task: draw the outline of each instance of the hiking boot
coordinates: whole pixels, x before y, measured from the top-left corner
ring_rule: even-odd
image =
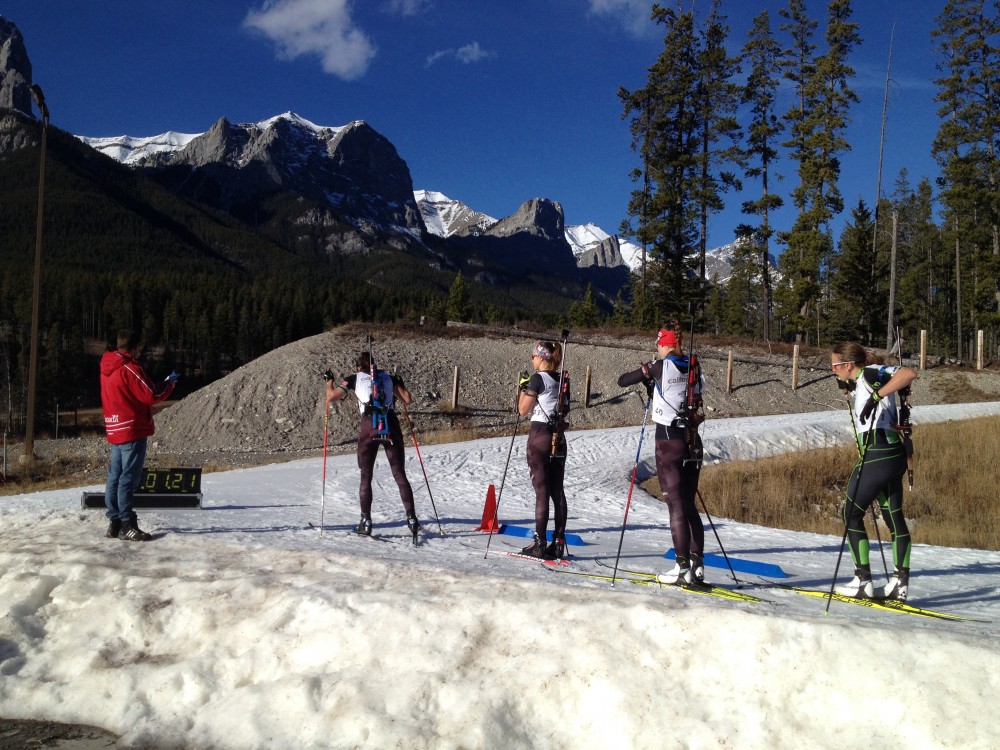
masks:
[[[371,536],[372,534],[372,522],[370,517],[362,516],[355,530],[356,535]]]
[[[546,549],[546,545],[536,532],[532,544],[522,548],[521,553],[527,556],[543,559],[547,558]]]
[[[121,531],[122,523],[120,519],[111,519],[106,532],[106,537],[114,539],[118,537]]]
[[[554,536],[552,542],[546,547],[545,551],[546,557],[553,559],[561,559],[565,557],[565,541],[563,537],[559,536]]]
[[[908,583],[909,569],[896,569],[893,574],[884,587],[879,588],[876,592],[877,597],[883,599],[892,599],[902,601],[906,600],[908,593]]]
[[[705,574],[703,556],[701,553],[695,553],[691,552],[690,566],[692,574],[692,579],[694,583],[700,584],[704,583]]]
[[[138,527],[136,518],[131,521],[122,522],[118,538],[122,540],[131,541],[148,541],[152,539],[152,536]]]
[[[691,584],[693,579],[691,568],[685,560],[683,566],[679,561],[672,570],[666,573],[661,573],[656,576],[657,582],[666,585],[687,585]]]
[[[854,578],[848,584],[836,586],[834,590],[837,594],[848,597],[863,599],[872,599],[874,595],[870,569],[866,567],[860,567],[856,569]]]

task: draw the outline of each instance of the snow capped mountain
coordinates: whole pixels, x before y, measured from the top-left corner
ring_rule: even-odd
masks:
[[[200,134],[186,134],[169,131],[163,134],[144,138],[126,136],[90,138],[78,135],[79,140],[119,162],[128,165],[135,165],[156,154],[170,154],[181,150]]]
[[[641,248],[608,233],[592,223],[581,225],[571,225],[565,227],[565,237],[580,267],[595,265],[614,267],[625,264],[633,271],[638,269],[641,263]],[[446,238],[456,234],[481,234],[499,221],[437,191],[415,190],[414,195],[429,233]]]
[[[115,137],[97,137],[77,136],[82,142],[124,164],[135,166],[153,158],[161,162],[170,160],[171,155],[181,151],[193,141],[207,133],[189,134],[169,131],[163,134],[147,137],[133,137],[124,135]],[[339,133],[343,128],[320,126],[290,111],[255,123],[244,123],[238,127],[258,133],[265,133],[281,123],[288,123],[317,137],[326,139]]]
[[[707,251],[705,260],[706,270],[706,278],[715,284],[724,285],[728,282],[732,275],[736,251],[743,245],[752,241],[742,238],[738,238],[732,242],[717,248]],[[776,266],[775,258],[769,255],[770,276],[773,282],[781,278]]]
[[[474,210],[459,201],[452,199],[440,192],[421,190],[414,190],[414,196],[428,231],[432,234],[446,238],[458,233],[480,234],[498,221],[494,218]]]

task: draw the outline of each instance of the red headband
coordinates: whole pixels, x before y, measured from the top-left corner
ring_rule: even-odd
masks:
[[[677,342],[677,336],[674,331],[661,329],[658,333],[657,342],[656,340],[657,346],[674,347]]]

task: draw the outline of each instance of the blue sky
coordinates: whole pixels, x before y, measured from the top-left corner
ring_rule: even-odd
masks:
[[[416,189],[437,190],[500,219],[528,199],[542,196],[562,203],[568,224],[593,222],[609,232],[617,232],[633,186],[628,175],[636,163],[617,91],[640,87],[662,47],[662,29],[648,20],[651,4],[642,0],[237,0],[133,0],[129,2],[83,2],[79,0],[0,0],[0,14],[20,27],[32,62],[34,81],[44,89],[53,125],[81,136],[152,135],[167,131],[203,133],[222,115],[235,122],[254,122],[290,110],[320,125],[336,126],[363,119],[392,141],[410,169]],[[863,43],[850,60],[857,73],[853,86],[862,99],[847,135],[853,150],[843,158],[841,188],[849,210],[862,197],[871,205],[876,189],[879,138],[890,31],[895,27],[882,194],[890,193],[900,168],[907,167],[914,187],[921,177],[938,175],[929,150],[938,125],[934,100],[937,54],[929,33],[945,0],[854,0]],[[742,46],[753,16],[768,8],[775,30],[786,0],[723,0],[733,50]],[[739,197],[730,196],[726,210],[712,219],[708,244],[716,246],[732,240],[732,228],[742,220]],[[826,1],[806,0],[812,16],[820,21],[818,42],[822,45]],[[782,191],[798,180],[787,166]],[[794,217],[786,210],[777,217],[784,229]],[[698,12],[707,12],[709,0],[697,0]],[[848,211],[834,225],[839,234]]]

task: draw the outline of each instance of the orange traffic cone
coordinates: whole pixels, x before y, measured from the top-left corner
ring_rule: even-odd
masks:
[[[475,530],[486,532],[498,532],[500,528],[497,521],[497,505],[495,488],[493,484],[490,484],[487,492],[481,524]]]

